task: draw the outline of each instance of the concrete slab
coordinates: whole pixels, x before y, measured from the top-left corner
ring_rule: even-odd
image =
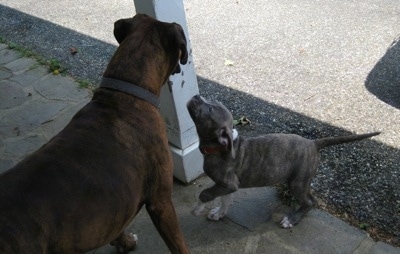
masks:
[[[233,203],[228,212],[227,218],[236,223],[252,231],[270,219],[272,215],[281,204],[276,195],[276,190],[272,188],[257,188],[241,189],[233,194]]]
[[[22,57],[21,56],[20,53],[17,52],[9,49],[2,49],[0,52],[0,64],[6,64],[15,60]]]
[[[89,100],[89,98],[82,100],[82,102],[72,105],[66,108],[56,116],[50,121],[40,127],[42,128],[36,132],[43,133],[47,140],[49,140],[54,136],[59,133],[59,131],[65,127],[78,110],[82,108],[85,104],[86,105]]]
[[[2,67],[0,69],[0,80],[2,80],[10,77],[12,74],[10,71]]]
[[[2,115],[0,114],[1,119],[0,126],[0,138],[12,137],[24,135],[40,126],[40,125],[49,121],[54,117],[68,105],[66,102],[56,101],[32,101],[29,103],[25,104],[18,108],[12,111],[7,112]]]
[[[291,248],[301,252],[302,253],[352,253],[352,251],[356,249],[360,242],[362,242],[366,236],[364,232],[350,227],[345,223],[325,212],[314,209],[307,214],[301,222],[290,230],[279,229],[275,229],[265,232],[262,240],[270,243],[264,245],[268,247],[277,243],[281,243],[285,246],[291,246]]]
[[[2,50],[8,48],[8,45],[3,43],[0,43],[0,50]]]
[[[40,65],[39,65],[24,72],[17,75],[14,75],[9,79],[18,82],[21,86],[26,87],[32,86],[32,84],[33,84],[41,78],[49,74],[48,68],[44,66]]]
[[[35,151],[39,148],[47,141],[44,137],[45,136],[41,135],[34,134],[33,135],[18,137],[16,138],[12,138],[4,140],[4,156],[9,156],[15,158],[21,158]]]
[[[10,168],[14,165],[15,165],[15,161],[2,157],[4,158],[0,158],[0,174],[4,172]]]
[[[22,104],[26,102],[29,98],[29,97],[23,90],[21,86],[16,82],[9,80],[2,80],[4,81],[0,81],[0,90],[2,91],[0,94],[0,110],[3,109],[8,109]]]
[[[80,101],[91,96],[87,89],[80,89],[75,81],[69,77],[60,76],[51,74],[48,74],[42,78],[37,82],[33,85],[34,89],[42,96],[49,100],[75,101]]]
[[[33,68],[38,64],[37,61],[31,58],[19,58],[3,66],[8,69],[12,72],[12,73],[16,75],[25,71]]]

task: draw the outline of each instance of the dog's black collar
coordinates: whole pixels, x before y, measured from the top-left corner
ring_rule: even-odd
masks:
[[[201,147],[199,148],[201,153],[205,155],[213,154],[228,150],[227,146],[223,146],[221,145],[222,146],[211,147],[207,146]]]
[[[160,102],[158,96],[145,89],[142,88],[134,84],[127,82],[111,78],[103,77],[100,84],[100,87],[105,88],[107,88],[123,92],[132,95],[148,102],[155,106],[158,110]]]
[[[226,146],[222,145],[218,146],[203,146],[199,147],[200,152],[205,155],[218,153],[220,152],[227,151],[229,150],[227,144]],[[237,140],[238,136],[238,133],[236,129],[234,129],[232,130],[233,134],[233,142]]]

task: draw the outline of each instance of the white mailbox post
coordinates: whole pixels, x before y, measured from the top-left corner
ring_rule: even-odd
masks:
[[[182,73],[170,76],[168,83],[163,86],[160,100],[161,104],[160,111],[166,123],[169,142],[173,157],[174,167],[174,176],[183,182],[187,183],[193,180],[203,173],[203,158],[198,148],[198,138],[194,124],[191,119],[186,108],[187,101],[193,96],[199,93],[196,75],[195,73],[188,31],[186,23],[186,19],[184,7],[182,0],[134,0],[136,13],[143,13],[165,22],[175,22],[181,25],[186,35],[189,56],[187,64],[181,66]]]

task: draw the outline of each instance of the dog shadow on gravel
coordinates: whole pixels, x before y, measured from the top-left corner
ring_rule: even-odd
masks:
[[[397,36],[389,46],[385,54],[376,64],[367,77],[365,83],[366,88],[373,94],[378,98],[384,102],[400,110],[400,35]]]
[[[313,193],[321,201],[319,205],[335,215],[347,216],[348,221],[354,226],[366,229],[374,236],[379,235],[381,240],[385,239],[391,243],[396,244],[400,235],[400,217],[398,213],[400,209],[400,177],[399,166],[400,150],[394,148],[372,139],[367,139],[362,141],[321,149],[321,158],[317,173],[312,184]],[[251,121],[250,125],[236,126],[240,135],[249,136],[256,136],[271,133],[294,133],[310,139],[330,136],[349,135],[349,131],[303,115],[260,99],[249,94],[232,89],[202,77],[198,77],[200,94],[211,101],[217,100],[224,104],[231,112],[235,120],[244,116]]]

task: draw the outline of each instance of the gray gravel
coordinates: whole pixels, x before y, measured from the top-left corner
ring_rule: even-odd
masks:
[[[232,112],[235,118],[246,116],[253,122],[251,126],[237,127],[242,135],[252,136],[275,132],[295,133],[310,138],[381,130],[382,134],[370,140],[323,149],[319,171],[313,182],[314,194],[321,199],[321,207],[356,224],[369,225],[369,231],[373,236],[377,232],[388,236],[387,240],[400,246],[400,63],[400,2],[396,0],[337,1],[319,0],[219,0],[184,0],[194,59],[201,94],[207,98],[222,101]],[[95,6],[87,6],[86,1],[78,4],[74,1],[22,1],[0,0],[0,36],[33,50],[50,59],[59,59],[70,75],[97,82],[116,46],[111,34],[112,24],[116,19],[131,16],[132,0],[97,1]],[[74,56],[68,53],[72,45],[80,51]],[[233,65],[225,65],[225,60],[233,61]],[[31,15],[19,12],[14,9],[20,10]]]

